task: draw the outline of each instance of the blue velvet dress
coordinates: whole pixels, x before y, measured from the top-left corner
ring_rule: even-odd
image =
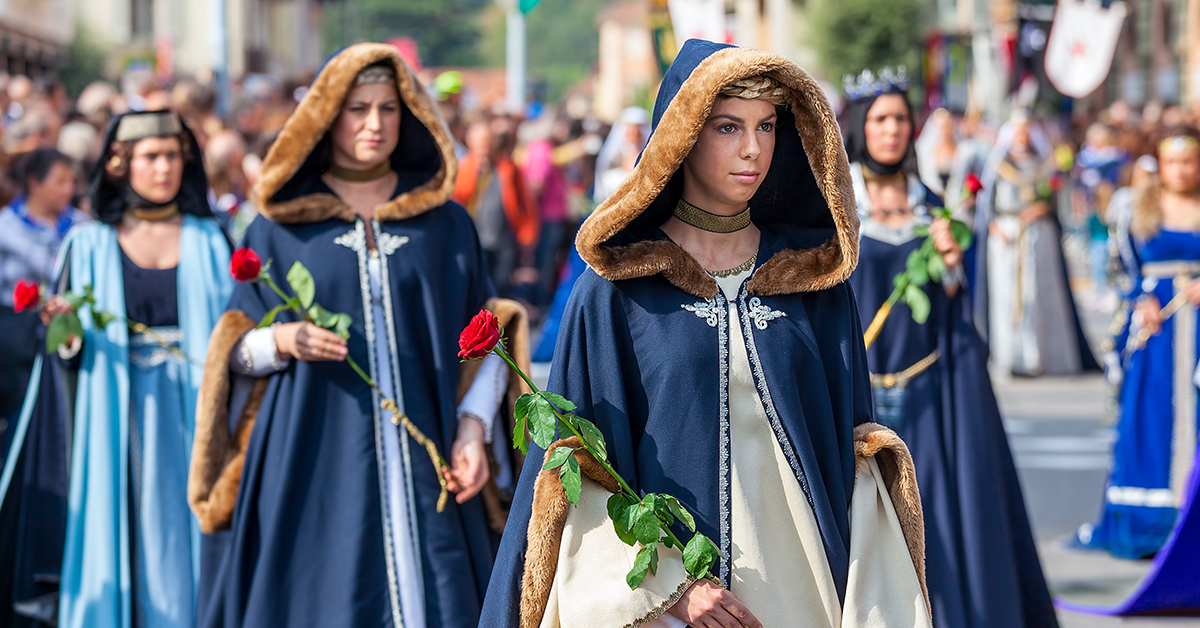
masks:
[[[1004,628],[1057,626],[1055,615],[1029,525],[1022,494],[986,366],[987,352],[973,325],[969,298],[965,284],[951,297],[941,284],[926,284],[932,312],[924,325],[915,322],[907,305],[897,303],[867,354],[875,390],[876,420],[896,431],[909,447],[914,460],[924,509],[927,581],[935,626],[943,628]],[[893,289],[892,279],[903,270],[909,253],[921,246],[923,239],[912,234],[911,227],[890,230],[868,220],[864,219],[859,264],[851,278],[857,296],[861,320],[870,322]],[[935,354],[937,360],[923,372],[913,375],[904,386],[887,386],[882,376],[900,373]]]
[[[1139,558],[1154,554],[1164,545],[1175,527],[1179,505],[1186,490],[1186,477],[1195,459],[1197,424],[1196,387],[1192,379],[1196,368],[1196,307],[1181,297],[1180,306],[1164,323],[1157,334],[1139,340],[1135,322],[1130,334],[1123,332],[1122,383],[1119,398],[1119,420],[1111,473],[1105,489],[1104,510],[1098,523],[1080,529],[1079,540],[1086,546],[1104,549],[1118,557]],[[1137,252],[1131,302],[1144,295],[1153,295],[1166,312],[1183,285],[1200,274],[1200,233],[1163,230],[1149,239],[1135,244]]]

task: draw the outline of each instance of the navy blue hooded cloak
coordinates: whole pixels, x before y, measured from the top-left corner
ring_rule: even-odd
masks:
[[[848,568],[850,498],[855,477],[854,426],[871,420],[872,403],[858,311],[847,279],[858,258],[858,225],[849,170],[836,121],[818,85],[790,61],[767,53],[695,40],[686,43],[662,82],[653,117],[654,131],[634,173],[581,227],[576,248],[590,267],[578,281],[563,318],[548,388],[579,404],[578,414],[595,422],[607,438],[609,460],[637,492],[665,492],[678,497],[695,515],[697,527],[730,555],[727,375],[729,370],[728,301],[704,269],[660,230],[683,191],[680,165],[690,150],[720,89],[738,79],[766,74],[786,89],[771,167],[751,204],[752,221],[762,231],[757,266],[736,300],[756,381],[771,426],[813,511],[839,596],[845,593]],[[518,627],[528,536],[541,515],[534,507],[533,487],[544,452],[534,446],[524,468],[487,597],[481,627]],[[728,586],[731,565],[721,560],[712,571]],[[768,323],[758,315],[773,310],[787,314]]]
[[[459,333],[493,294],[471,218],[460,206],[449,201],[456,171],[453,144],[435,106],[393,46],[361,44],[343,50],[327,63],[268,154],[255,194],[262,213],[249,227],[243,243],[266,261],[278,285],[294,262],[303,261],[315,279],[315,304],[352,316],[349,354],[379,382],[376,346],[385,342],[393,376],[398,372],[405,413],[446,457],[457,434],[460,364],[457,357]],[[408,435],[381,413],[378,396],[345,363],[294,361],[280,372],[254,381],[239,411],[237,381],[232,383],[227,362],[236,342],[281,299],[262,284],[240,284],[213,336],[200,399],[189,498],[206,534],[199,620],[200,626],[403,626],[399,589],[397,561],[384,478],[383,430],[399,430],[402,444]],[[475,627],[491,570],[496,540],[482,498],[447,503],[444,513],[435,512],[440,490],[436,470],[415,442],[404,450],[419,567],[427,627]],[[400,180],[392,200],[376,208],[373,221],[363,221],[320,180],[330,163],[327,133],[360,71],[374,63],[395,67],[402,106],[399,143],[391,163]],[[380,256],[384,321],[371,317],[368,257]],[[366,231],[373,231],[377,249],[366,250]]]

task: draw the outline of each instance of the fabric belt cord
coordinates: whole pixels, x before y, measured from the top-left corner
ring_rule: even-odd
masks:
[[[871,374],[871,381],[873,386],[879,388],[893,388],[899,385],[905,385],[910,381],[925,371],[937,361],[940,355],[938,350],[936,350],[918,362],[898,373],[880,374]]]

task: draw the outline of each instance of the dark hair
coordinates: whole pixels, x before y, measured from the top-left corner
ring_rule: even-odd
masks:
[[[29,190],[29,180],[33,179],[40,183],[44,182],[54,165],[61,163],[71,168],[73,164],[71,158],[55,149],[42,147],[35,149],[21,156],[14,165],[12,178],[18,182],[23,192],[27,194]]]

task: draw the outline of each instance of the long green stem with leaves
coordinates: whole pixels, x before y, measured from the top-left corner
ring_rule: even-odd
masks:
[[[521,396],[516,405],[517,423],[514,430],[514,446],[527,455],[528,451],[527,432],[540,447],[548,450],[557,434],[568,432],[577,438],[583,447],[618,483],[621,491],[609,498],[608,510],[619,538],[628,545],[642,544],[633,566],[626,578],[627,585],[635,590],[648,574],[657,572],[659,544],[678,548],[683,554],[684,565],[690,575],[697,578],[711,578],[710,567],[722,553],[712,541],[696,530],[694,518],[674,496],[650,493],[641,498],[607,460],[607,447],[602,434],[594,424],[572,413],[576,406],[562,396],[541,390],[515,362],[502,343],[498,342],[491,351],[505,361],[525,382],[533,392]],[[543,465],[544,470],[557,469],[568,501],[577,506],[581,491],[581,470],[572,447],[559,447],[550,453]],[[677,519],[694,535],[685,546],[670,528]]]

